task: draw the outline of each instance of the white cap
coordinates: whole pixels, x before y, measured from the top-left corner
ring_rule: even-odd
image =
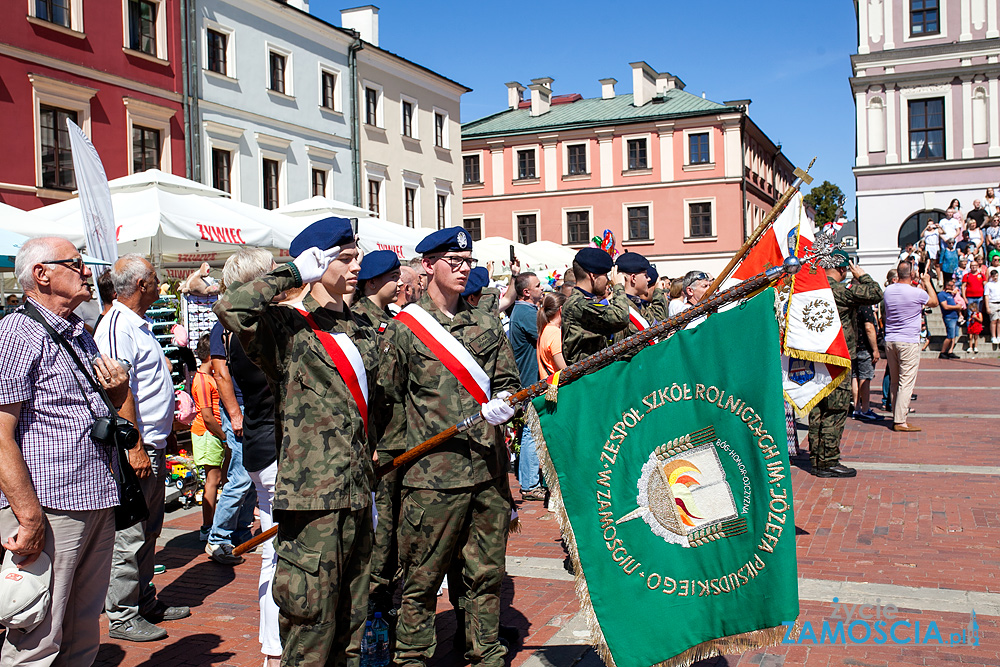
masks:
[[[21,568],[16,565],[25,558],[6,552],[0,572],[0,625],[13,629],[29,632],[42,622],[49,611],[51,596],[50,592],[52,565],[50,558],[44,553],[40,553],[35,561]]]

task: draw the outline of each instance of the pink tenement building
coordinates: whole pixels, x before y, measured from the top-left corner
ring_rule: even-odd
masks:
[[[986,187],[997,187],[1000,174],[1000,12],[998,0],[854,0],[858,19],[859,52],[851,57],[853,76],[850,81],[856,104],[856,178],[859,260],[879,280],[896,263],[901,245],[916,243],[928,219],[940,220],[953,197],[960,200],[963,215],[972,209],[974,199],[983,199]]]
[[[792,181],[793,164],[747,115],[750,100],[717,103],[684,91],[684,82],[669,73],[658,73],[645,62],[632,63],[633,93],[615,94],[616,79],[601,79],[602,96],[585,100],[580,94],[553,95],[552,78],[532,79],[529,101],[524,99],[525,88],[516,82],[508,83],[508,109],[463,125],[463,224],[474,236],[500,236],[528,243],[542,239],[580,248],[606,229],[612,230],[621,247],[644,254],[657,265],[661,275],[678,276],[691,269],[719,271]]]

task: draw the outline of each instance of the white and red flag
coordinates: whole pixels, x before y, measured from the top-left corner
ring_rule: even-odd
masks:
[[[786,398],[800,413],[808,411],[846,378],[850,369],[850,357],[835,301],[824,270],[808,262],[791,280],[790,288],[778,288],[782,333],[781,337],[783,390]],[[801,194],[797,194],[746,256],[727,282],[736,282],[749,278],[770,267],[779,265],[789,256],[805,257],[811,250],[814,242],[812,223],[806,216]]]

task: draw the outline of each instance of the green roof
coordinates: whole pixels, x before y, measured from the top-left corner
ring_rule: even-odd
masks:
[[[567,104],[552,105],[547,113],[534,117],[530,116],[530,108],[507,110],[462,125],[462,139],[499,135],[522,134],[559,129],[567,129],[692,116],[714,113],[737,112],[740,108],[720,104],[678,89],[671,89],[641,107],[634,107],[632,94],[622,94],[610,99],[595,98],[583,99]]]

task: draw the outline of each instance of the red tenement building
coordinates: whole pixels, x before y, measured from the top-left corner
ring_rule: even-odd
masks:
[[[0,201],[27,210],[70,197],[75,185],[65,119],[72,118],[90,137],[101,156],[109,179],[152,168],[184,176],[185,164],[181,40],[179,0],[7,0],[0,3],[0,144],[5,148],[0,167]]]

